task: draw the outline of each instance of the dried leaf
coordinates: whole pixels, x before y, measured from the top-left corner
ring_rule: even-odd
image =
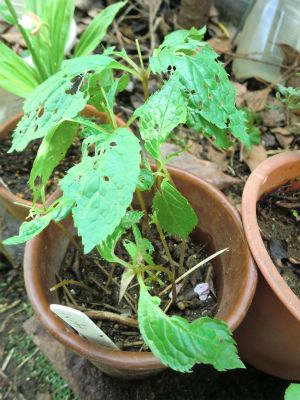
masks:
[[[241,84],[237,82],[232,82],[237,91],[236,96],[236,103],[237,107],[239,107],[244,106],[245,100],[245,96],[247,92],[247,88],[245,84]]]
[[[218,54],[222,54],[227,53],[231,51],[231,43],[230,39],[224,38],[219,38],[215,37],[208,40],[207,43],[211,45],[211,46]]]
[[[245,162],[250,169],[252,171],[263,161],[267,158],[267,153],[265,147],[261,144],[258,145],[254,146],[253,145],[251,149],[244,149],[243,161]]]
[[[241,182],[241,180],[233,177],[224,173],[221,166],[215,163],[210,161],[202,160],[188,153],[185,153],[173,159],[168,164],[180,168],[197,176],[216,186],[221,189],[223,189],[237,183]],[[161,154],[165,157],[171,154],[180,150],[180,147],[170,143],[166,143],[161,146]]]
[[[245,95],[245,99],[248,107],[251,111],[256,112],[263,110],[265,108],[268,98],[268,96],[270,92],[270,88],[266,88],[266,89],[259,90],[251,92],[252,91],[248,91]]]
[[[290,136],[279,134],[281,133],[275,133],[276,138],[279,143],[281,147],[285,149],[289,147],[289,146],[292,142],[294,138],[291,134]]]

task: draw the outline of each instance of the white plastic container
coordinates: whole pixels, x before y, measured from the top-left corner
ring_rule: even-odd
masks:
[[[239,36],[238,40],[237,53],[243,56],[248,55],[249,58],[276,64],[282,64],[284,59],[283,53],[279,45],[286,44],[299,51],[300,51],[300,36],[299,32],[300,24],[300,0],[256,0],[247,17],[242,31]],[[233,63],[233,72],[238,79],[245,79],[253,77],[259,78],[269,82],[275,82],[279,80],[281,76],[280,67],[253,61],[246,59],[236,58]]]

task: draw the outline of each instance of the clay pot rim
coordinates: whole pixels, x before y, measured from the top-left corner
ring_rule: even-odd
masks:
[[[250,175],[244,188],[242,199],[242,216],[244,229],[248,242],[251,251],[255,261],[260,271],[272,289],[280,300],[294,317],[300,321],[300,300],[293,292],[281,276],[273,262],[263,242],[260,232],[257,220],[256,207],[258,201],[266,192],[262,191],[262,186],[266,181],[271,173],[285,169],[287,165],[294,163],[300,163],[300,151],[287,151],[271,157],[262,162]],[[287,183],[292,177],[286,180]],[[272,190],[276,189],[275,186]]]
[[[143,370],[147,369],[160,370],[167,368],[150,352],[143,353],[124,351],[116,351],[104,346],[94,344],[88,341],[67,329],[63,322],[51,312],[44,293],[38,282],[39,281],[33,272],[33,268],[25,268],[29,264],[37,263],[38,251],[43,236],[39,235],[26,244],[24,258],[24,269],[26,288],[28,296],[38,317],[50,333],[61,342],[68,347],[87,358],[96,362],[103,362],[117,368],[121,365],[126,368]],[[245,280],[244,290],[239,299],[233,306],[231,311],[225,320],[233,332],[237,328],[244,318],[250,306],[255,292],[257,280],[257,272],[250,252],[245,241],[245,245],[247,249],[248,259],[245,263],[248,267],[247,276]],[[240,229],[243,235],[243,229],[240,217],[237,211],[225,196],[217,188],[197,177],[179,168],[169,167],[170,172],[180,174],[182,178],[190,180],[191,184],[199,188],[204,187],[219,199],[223,206],[231,215],[234,222]]]

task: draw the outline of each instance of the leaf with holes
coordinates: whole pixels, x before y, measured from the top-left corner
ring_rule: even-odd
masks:
[[[192,367],[197,363],[210,364],[219,371],[237,368],[245,368],[237,354],[236,346],[231,333],[227,325],[222,321],[205,317],[197,319],[190,323],[186,320],[177,316],[169,317],[159,308],[160,298],[150,296],[142,280],[139,278],[140,288],[140,294],[138,306],[138,316],[139,328],[142,334],[144,340],[156,357],[164,364],[177,371],[184,372],[189,372]]]
[[[160,158],[160,145],[165,142],[169,135],[176,126],[186,121],[187,113],[187,109],[185,100],[180,90],[178,77],[176,74],[166,82],[161,90],[153,94],[148,101],[137,109],[134,114],[139,117],[139,124],[141,135],[145,142],[145,148],[152,157],[159,160]]]
[[[139,211],[128,211],[122,219],[118,227],[114,231],[114,232],[98,245],[97,244],[97,249],[99,253],[106,261],[111,262],[116,262],[116,257],[114,251],[116,245],[118,241],[125,232],[127,230],[131,228],[133,224],[135,224],[139,222],[143,215],[143,213]]]
[[[54,169],[65,156],[76,134],[78,124],[74,122],[64,121],[63,122],[49,131],[44,138],[40,146],[32,167],[29,182],[29,184],[34,194],[34,201],[35,203],[41,194],[41,191],[45,189],[48,180]]]
[[[165,72],[169,71],[173,75],[179,75],[180,89],[186,101],[188,109],[187,125],[195,130],[215,138],[217,145],[223,147],[227,147],[232,144],[230,136],[231,134],[243,142],[246,146],[250,146],[250,140],[247,132],[245,119],[242,112],[238,110],[235,105],[235,96],[236,90],[229,80],[226,72],[221,63],[216,60],[217,55],[209,45],[204,45],[200,40],[197,47],[196,45],[197,40],[187,38],[186,46],[190,45],[191,55],[185,51],[180,51],[172,41],[170,43],[166,42],[154,53],[150,63],[153,72]]]
[[[154,197],[152,206],[153,210],[156,214],[157,219],[163,229],[169,234],[179,237],[186,240],[188,236],[196,226],[198,219],[192,207],[186,198],[179,193],[178,190],[165,179],[164,179],[161,185],[160,191],[157,191]]]
[[[82,161],[70,169],[65,177],[59,182],[66,198],[74,200],[73,216],[75,225],[78,230],[78,234],[82,237],[85,253],[90,251],[112,234],[120,222],[132,200],[133,193],[136,187],[140,170],[139,166],[141,159],[139,141],[129,129],[119,128],[112,134],[94,136],[95,153],[92,157],[88,153],[87,145],[91,143],[89,138],[84,141]]]
[[[61,71],[52,76],[36,88],[27,99],[24,105],[24,116],[18,125],[13,135],[13,143],[10,152],[15,151],[21,151],[27,146],[30,141],[44,137],[57,123],[63,119],[70,119],[76,116],[86,106],[88,98],[88,92],[85,88],[85,81],[91,71],[95,71],[99,72],[106,68],[123,68],[120,63],[107,56],[101,55],[94,55],[96,56],[84,57],[65,62]]]

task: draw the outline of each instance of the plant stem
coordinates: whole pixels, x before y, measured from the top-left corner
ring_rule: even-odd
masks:
[[[177,299],[176,286],[175,277],[176,279],[176,274],[175,263],[170,253],[166,239],[162,229],[158,221],[156,221],[156,224],[159,235],[168,259],[171,266],[172,276],[171,282],[172,292],[172,299],[173,303],[176,303]]]
[[[185,255],[186,251],[186,247],[187,241],[183,239],[180,245],[181,248],[180,257],[178,271],[181,276],[184,272],[183,266],[184,262]]]
[[[135,40],[135,41],[138,54],[140,63],[142,70],[146,69],[144,67],[143,59],[142,58],[141,51],[138,39]]]
[[[136,191],[137,199],[142,211],[144,212],[144,215],[147,220],[148,220],[148,214],[145,204],[143,196],[140,190],[137,187]]]
[[[40,80],[43,81],[47,79],[48,75],[46,69],[44,65],[40,60],[37,54],[25,29],[19,24],[18,17],[14,8],[11,2],[11,0],[4,0],[7,7],[13,19],[15,24],[20,32],[31,54],[32,58],[33,61],[38,71],[40,76]]]
[[[110,106],[105,92],[103,88],[104,87],[101,87],[101,91],[105,101],[106,105],[106,109],[108,113],[109,117],[114,128],[115,130],[118,127],[116,121],[113,111]]]

